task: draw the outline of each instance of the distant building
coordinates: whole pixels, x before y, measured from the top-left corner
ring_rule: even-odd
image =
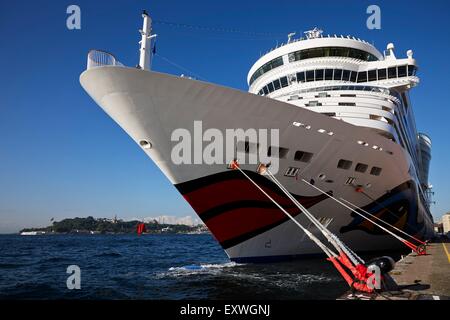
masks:
[[[443,233],[446,234],[449,232],[450,232],[450,212],[449,212],[442,216]]]
[[[442,222],[436,222],[438,223],[434,223],[434,229],[435,233],[441,233],[442,235],[443,231],[443,226]]]
[[[157,222],[158,224],[179,225],[195,226],[196,225],[201,224],[201,221],[191,216],[186,216],[182,217],[165,215],[160,215],[162,216],[152,217],[148,217],[144,218],[144,222]]]

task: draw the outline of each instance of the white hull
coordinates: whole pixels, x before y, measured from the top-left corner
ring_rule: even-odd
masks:
[[[282,218],[272,219],[284,214],[265,205],[258,208],[248,206],[249,202],[264,202],[263,196],[247,182],[222,165],[175,165],[171,160],[172,147],[171,134],[176,128],[186,128],[192,132],[194,121],[202,120],[203,129],[216,128],[222,131],[232,128],[280,129],[280,146],[290,149],[287,159],[280,159],[280,169],[276,177],[290,192],[300,197],[312,197],[313,204],[309,209],[316,217],[333,219],[328,227],[355,251],[383,250],[401,248],[401,243],[386,234],[371,234],[373,226],[358,222],[357,218],[351,216],[351,212],[330,199],[319,197],[319,193],[299,179],[284,176],[285,169],[290,166],[300,168],[301,178],[314,179],[318,187],[327,191],[332,190],[335,196],[344,198],[361,207],[373,205],[375,198],[393,208],[389,214],[398,214],[396,225],[422,238],[427,238],[432,235],[433,223],[418,195],[415,179],[408,173],[411,162],[410,155],[397,144],[365,128],[352,125],[297,106],[252,94],[208,83],[138,69],[112,66],[104,66],[87,70],[80,77],[82,86],[105,112],[125,130],[137,144],[143,139],[152,143],[152,149],[143,149],[185,197],[224,248],[230,259],[240,261],[292,256],[317,254],[321,251],[289,220]],[[363,163],[384,169],[380,176],[338,169],[336,165],[340,159],[348,159],[356,163]],[[297,150],[306,150],[314,154],[313,161],[304,164],[293,160],[293,153]],[[366,191],[372,199],[355,191],[354,187],[344,184],[350,176],[355,177],[357,183],[364,186],[371,185]],[[382,147],[384,152],[357,144],[358,140]],[[341,233],[341,228],[356,223],[362,228]],[[293,126],[293,121],[310,124],[310,130]],[[300,214],[295,217],[304,225],[309,225],[308,221]],[[242,165],[243,170],[255,171],[255,165]],[[318,129],[332,131],[334,135],[319,133]],[[328,179],[321,180],[317,177],[324,173]],[[268,179],[260,176],[261,183]],[[277,194],[276,187],[271,190]],[[293,203],[285,202],[288,207]]]

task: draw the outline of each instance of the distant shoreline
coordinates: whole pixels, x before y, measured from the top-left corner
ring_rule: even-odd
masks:
[[[145,228],[144,234],[198,234],[209,233],[208,229],[203,225],[198,225],[192,226],[177,224],[161,224],[156,221],[144,222],[135,220],[129,221],[125,221],[116,219],[96,218],[90,216],[86,218],[78,218],[64,219],[60,221],[55,221],[49,226],[41,228],[25,228],[14,234],[26,236],[49,235],[113,235],[136,234],[138,224],[144,224]]]

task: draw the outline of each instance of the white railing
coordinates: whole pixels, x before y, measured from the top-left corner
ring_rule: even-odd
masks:
[[[115,56],[110,53],[104,51],[98,50],[90,50],[88,54],[87,65],[87,69],[91,69],[91,68],[103,66],[123,66],[123,64],[118,61],[115,57]]]

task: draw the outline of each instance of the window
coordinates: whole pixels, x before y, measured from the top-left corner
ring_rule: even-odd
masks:
[[[362,71],[364,72],[359,72],[358,75],[358,79],[357,81],[358,83],[367,82],[367,71]]]
[[[343,70],[342,79],[344,81],[349,81],[350,77],[350,71],[348,70]]]
[[[399,66],[398,69],[398,77],[406,77],[407,75],[407,67],[406,65],[404,66]]]
[[[317,96],[316,94],[316,98],[320,98],[329,97],[331,96],[326,92],[319,92]]]
[[[264,93],[265,92],[261,89],[258,93],[259,95],[263,95]]]
[[[369,70],[368,73],[368,81],[376,81],[377,79],[377,71],[375,70]]]
[[[314,81],[314,70],[309,70],[311,71],[306,71],[306,81],[309,82]]]
[[[386,69],[379,69],[378,72],[378,80],[383,80],[387,79],[387,76]]]
[[[311,107],[315,106],[322,106],[322,103],[321,103],[317,101],[309,101],[309,102],[304,105],[307,106]]]
[[[279,159],[286,158],[287,155],[289,151],[289,149],[281,147],[276,147],[270,146],[272,147],[269,147],[267,155],[270,157],[274,156],[275,157],[278,153],[278,157]]]
[[[392,67],[388,68],[388,77],[389,79],[396,78],[397,78],[397,68],[395,67]]]
[[[408,76],[414,76],[416,75],[417,67],[413,65],[408,65]]]
[[[356,94],[341,94],[340,97],[356,97]]]
[[[340,81],[342,77],[342,69],[335,69],[334,72],[334,80],[338,80]]]
[[[343,102],[341,102],[337,104],[339,105],[337,106],[356,106],[356,103]]]
[[[285,173],[284,175],[290,177],[294,177],[298,174],[299,170],[299,168],[292,167],[288,167],[288,168]]]
[[[324,80],[324,70],[322,69],[318,70],[316,70],[315,73],[316,81],[320,81]]]
[[[273,83],[269,83],[267,86],[270,93],[274,91],[274,88]]]
[[[333,69],[326,69],[325,72],[325,80],[332,80],[333,78]]]
[[[294,156],[294,160],[302,162],[306,162],[306,163],[310,162],[313,156],[313,154],[308,152],[300,151],[296,151]]]
[[[287,77],[284,77],[280,78],[280,81],[281,85],[283,88],[288,86],[288,82]]]
[[[355,170],[356,172],[365,173],[367,171],[368,167],[368,165],[360,163],[359,163],[355,166]]]
[[[249,80],[250,85],[258,78],[265,73],[269,71],[282,65],[283,65],[283,61],[282,57],[279,57],[272,60],[265,64],[255,71],[255,73],[251,76],[250,81]]]
[[[342,159],[340,160],[339,161],[337,167],[341,169],[345,169],[346,170],[350,169],[352,165],[352,161],[347,160],[343,159]]]
[[[331,117],[335,117],[336,115],[336,113],[330,112],[326,112],[321,114]]]
[[[266,96],[269,92],[267,86],[264,86],[262,90],[263,90],[263,91]]]
[[[378,167],[372,167],[370,173],[371,175],[378,176],[381,174],[382,169]]]
[[[355,71],[351,71],[350,80],[352,82],[356,82],[357,78],[357,72]]]
[[[378,59],[373,55],[369,53],[362,50],[352,48],[340,47],[322,47],[320,48],[316,48],[306,49],[290,53],[288,54],[289,62],[292,62],[306,59],[331,56],[334,57],[347,57],[365,61],[377,61]]]
[[[297,81],[300,82],[305,82],[305,74],[304,72],[300,72],[298,73],[297,74]]]
[[[275,90],[279,90],[281,87],[281,85],[279,79],[278,79],[274,81],[273,82],[273,83]]]

